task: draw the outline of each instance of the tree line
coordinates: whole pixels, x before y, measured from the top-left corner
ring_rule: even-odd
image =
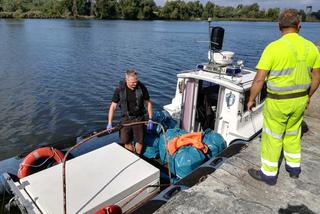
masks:
[[[85,18],[108,19],[144,20],[154,20],[158,19],[171,20],[205,20],[210,17],[215,19],[238,20],[258,20],[273,21],[277,20],[280,12],[280,8],[261,9],[258,3],[247,5],[240,4],[235,7],[227,6],[220,6],[215,4],[210,1],[203,5],[200,1],[195,1],[169,0],[162,6],[157,6],[154,0],[0,0],[0,17],[5,18]],[[303,21],[320,21],[320,10],[307,15],[304,10],[300,10],[299,12]]]

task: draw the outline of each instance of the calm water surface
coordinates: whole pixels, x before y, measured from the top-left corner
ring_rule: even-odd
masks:
[[[207,43],[200,41],[208,41],[208,22],[174,22],[154,21],[150,22],[136,21],[98,21],[94,20],[86,21],[62,20],[0,20],[0,160],[37,147],[44,144],[51,143],[82,134],[106,126],[106,113],[110,103],[113,91],[127,68],[136,68],[141,80],[147,85],[156,110],[160,110],[162,105],[169,103],[175,91],[176,74],[181,70],[194,68],[196,64],[207,61]],[[247,67],[254,67],[265,45],[279,36],[276,23],[236,22],[218,22],[214,24],[225,28],[224,49],[236,52],[236,59],[244,59]],[[320,43],[320,23],[304,23],[301,34],[315,42]]]

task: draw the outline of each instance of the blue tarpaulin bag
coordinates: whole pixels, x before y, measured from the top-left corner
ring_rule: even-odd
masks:
[[[167,112],[163,111],[157,111],[153,113],[153,121],[160,123],[164,128],[165,130],[169,129],[176,128],[177,124],[177,123]],[[156,125],[156,130],[158,134],[162,133],[162,130],[160,125]]]
[[[201,150],[199,150],[192,146],[183,146],[176,151],[173,156],[170,160],[170,165],[171,173],[177,177],[179,179],[180,179],[186,176],[192,171],[198,167],[204,162],[205,158],[205,156]]]
[[[223,150],[224,150],[226,146],[223,137],[218,133],[210,129],[206,129],[203,135],[202,142],[208,146],[209,150],[207,154],[206,154],[208,158],[210,158],[214,157]]]
[[[160,134],[159,145],[159,150],[160,158],[163,164],[165,164],[167,163],[166,150],[166,146],[164,140],[163,134]],[[166,137],[167,143],[174,138],[178,136],[180,136],[187,133],[186,131],[178,128],[173,128],[175,129],[168,129],[166,132]]]
[[[144,140],[142,154],[144,157],[151,158],[155,158],[159,156],[159,138],[158,134],[157,134],[153,132],[146,132],[144,136]]]

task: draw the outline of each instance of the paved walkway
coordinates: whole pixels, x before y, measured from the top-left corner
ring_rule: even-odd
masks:
[[[282,164],[277,184],[271,187],[261,182],[256,181],[248,175],[247,170],[252,167],[259,168],[260,158],[260,138],[258,137],[249,144],[248,148],[239,154],[229,159],[216,171],[209,176],[204,182],[178,194],[166,204],[159,209],[156,213],[179,213],[183,214],[218,213],[282,213],[320,213],[320,119],[306,115],[305,120],[308,127],[308,132],[303,135],[302,142],[302,173],[298,179],[291,179],[284,168],[284,161]],[[319,115],[319,108],[317,112]]]

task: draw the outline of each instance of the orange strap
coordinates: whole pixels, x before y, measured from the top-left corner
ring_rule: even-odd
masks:
[[[188,133],[181,136],[178,136],[168,142],[167,149],[169,151],[170,155],[174,155],[174,154],[180,147],[185,146],[191,145],[196,148],[203,151],[205,153],[209,152],[208,151],[208,149],[207,145],[202,143],[202,133],[200,132],[195,132],[191,133]]]

